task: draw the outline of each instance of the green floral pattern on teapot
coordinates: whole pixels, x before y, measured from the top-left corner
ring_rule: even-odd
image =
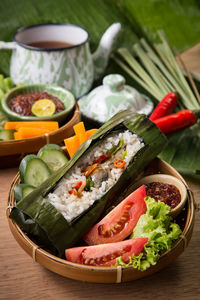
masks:
[[[14,51],[11,60],[11,77],[14,78],[16,83],[23,82],[28,84],[32,83],[39,84],[44,82],[50,84],[56,84],[60,86],[63,86],[70,90],[74,95],[79,96],[85,94],[91,87],[93,82],[94,70],[93,63],[88,44],[85,44],[77,48],[59,51],[48,52],[38,51],[34,51],[17,46],[17,51]]]

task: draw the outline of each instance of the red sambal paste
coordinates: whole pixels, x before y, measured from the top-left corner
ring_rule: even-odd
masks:
[[[63,103],[58,98],[53,95],[46,92],[38,92],[36,91],[30,94],[23,94],[11,99],[9,103],[9,106],[12,111],[18,114],[26,116],[31,116],[33,115],[31,110],[34,103],[35,102],[42,99],[48,99],[52,101],[55,104],[56,108],[56,113],[57,113],[64,110],[65,108]]]
[[[176,186],[169,184],[157,182],[152,182],[150,183],[145,185],[146,189],[146,193],[148,197],[149,196],[153,198],[157,201],[161,201],[170,206],[171,208],[172,209],[176,207],[180,202],[181,200],[181,196],[180,192]]]

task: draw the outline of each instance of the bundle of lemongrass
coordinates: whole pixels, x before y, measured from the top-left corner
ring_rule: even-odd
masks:
[[[137,43],[133,45],[134,55],[133,55],[125,48],[120,48],[117,52],[121,57],[114,55],[114,59],[119,66],[123,69],[136,81],[159,101],[168,93],[175,90],[179,95],[179,108],[182,109],[186,108],[191,110],[200,109],[200,97],[198,91],[191,75],[179,55],[178,58],[181,64],[181,68],[177,62],[174,52],[170,46],[168,41],[163,31],[157,31],[161,41],[161,44],[153,44],[151,45],[143,38]],[[186,75],[190,83],[190,85],[184,76]]]

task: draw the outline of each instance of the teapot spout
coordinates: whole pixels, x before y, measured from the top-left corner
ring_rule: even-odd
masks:
[[[113,23],[106,31],[103,35],[100,41],[99,45],[97,49],[93,54],[94,72],[94,76],[95,80],[99,78],[101,74],[103,74],[104,71],[108,63],[108,61],[110,54],[112,50],[112,47],[118,36],[121,30],[121,24],[119,23]]]

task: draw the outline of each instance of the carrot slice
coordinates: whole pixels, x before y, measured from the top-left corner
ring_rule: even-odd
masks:
[[[70,156],[71,158],[73,155],[79,147],[80,145],[79,138],[77,136],[73,136],[64,140],[65,145]]]
[[[91,130],[87,130],[86,133],[86,139],[89,139],[90,138],[92,134],[93,134],[99,129],[89,129]]]
[[[85,127],[83,122],[79,122],[79,123],[73,126],[74,131],[76,135],[79,139],[80,145],[85,142],[87,138],[86,139],[86,134]]]
[[[38,136],[46,134],[46,133],[50,133],[51,131],[47,129],[39,128],[32,128],[20,127],[18,131],[18,133],[17,137],[21,136],[19,137],[22,139],[29,138]]]
[[[21,136],[19,132],[14,132],[14,139],[17,140],[21,139]]]
[[[47,129],[53,131],[58,129],[59,127],[59,125],[57,121],[30,121],[24,122],[18,121],[20,122],[6,122],[4,126],[5,129],[12,129],[17,130],[22,127],[31,128],[38,128]]]

